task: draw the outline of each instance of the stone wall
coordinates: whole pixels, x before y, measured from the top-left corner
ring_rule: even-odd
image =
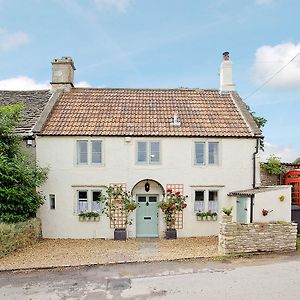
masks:
[[[266,251],[292,251],[296,250],[297,228],[297,224],[295,223],[282,222],[272,223],[259,223],[243,224],[230,222],[230,223],[222,222],[220,223],[219,242],[219,252],[221,255],[235,253],[255,252]]]

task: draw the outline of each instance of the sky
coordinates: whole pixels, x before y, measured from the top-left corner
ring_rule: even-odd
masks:
[[[292,0],[132,0],[0,0],[0,90],[29,90],[49,88],[51,77],[51,60],[67,55],[73,58],[76,67],[75,76],[75,86],[99,87],[152,88],[219,88],[219,70],[223,51],[229,51],[233,64],[233,80],[239,94],[256,114],[267,119],[267,123],[263,130],[265,138],[265,151],[260,155],[263,161],[273,153],[284,162],[291,162],[300,156],[300,64],[300,23],[299,19],[300,1]]]

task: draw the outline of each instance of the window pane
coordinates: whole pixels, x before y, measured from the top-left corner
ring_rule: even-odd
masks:
[[[149,202],[157,202],[157,197],[153,196],[150,196],[149,198]]]
[[[137,161],[140,162],[146,162],[147,160],[147,143],[145,142],[138,142],[138,156]]]
[[[205,207],[204,206],[204,191],[195,191],[195,198],[194,207],[194,211],[204,211]]]
[[[138,197],[138,202],[146,202],[146,197],[142,196]]]
[[[79,191],[78,193],[78,197],[80,200],[84,200],[87,201],[87,191]]]
[[[87,195],[87,191],[78,191],[78,212],[85,211],[89,210],[88,209]]]
[[[82,164],[87,164],[88,160],[88,156],[87,149],[88,145],[87,141],[77,141],[77,163]]]
[[[218,143],[216,142],[212,142],[214,143],[208,143],[208,155],[209,155],[208,159],[208,163],[211,164],[218,164]]]
[[[160,143],[158,142],[150,142],[150,162],[159,162],[160,160]]]
[[[208,206],[208,210],[210,210],[214,212],[217,212],[218,210],[218,191],[209,191],[209,197]]]
[[[50,209],[53,209],[54,211],[55,207],[55,195],[54,194],[50,194],[49,197],[50,205]]]
[[[92,141],[92,163],[101,163],[102,161],[101,157],[102,151],[102,145],[101,141]]]
[[[97,202],[99,201],[99,197],[101,193],[100,191],[93,191],[92,194],[93,199],[92,204],[92,211],[101,211],[101,202]]]
[[[204,162],[204,145],[206,144],[197,142],[195,144],[195,163],[198,164],[202,164],[203,166]]]

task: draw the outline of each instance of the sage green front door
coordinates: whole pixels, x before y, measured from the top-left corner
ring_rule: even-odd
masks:
[[[157,195],[137,195],[137,199],[139,206],[136,212],[136,237],[158,237],[158,214],[157,199],[158,199]]]

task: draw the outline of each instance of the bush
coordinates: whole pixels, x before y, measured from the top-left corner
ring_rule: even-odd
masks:
[[[261,164],[262,168],[266,170],[268,174],[273,175],[278,175],[284,172],[284,168],[281,163],[280,160],[280,158],[275,156],[276,155],[270,155],[266,163],[263,163]]]
[[[0,106],[0,222],[5,223],[14,223],[24,221],[34,217],[37,210],[43,202],[43,196],[35,190],[47,179],[47,169],[38,167],[30,156],[22,150],[21,139],[14,133],[23,107],[19,105],[12,105],[10,106]]]
[[[13,224],[8,224],[0,223],[0,257],[7,255],[18,249],[31,245],[37,242],[41,237],[41,224],[40,220],[35,218],[36,219],[31,219],[25,222],[21,222]]]

